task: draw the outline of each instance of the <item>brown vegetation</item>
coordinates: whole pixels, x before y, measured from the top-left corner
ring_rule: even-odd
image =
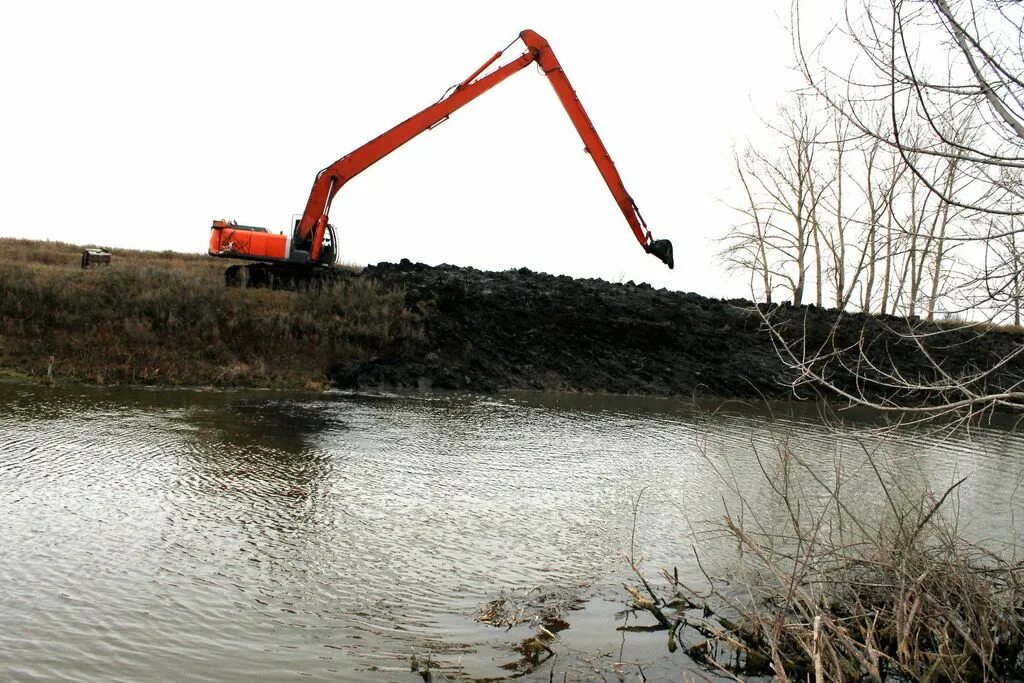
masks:
[[[984,324],[969,327],[978,356],[992,349],[984,325],[1019,327],[1024,319],[1024,130],[1024,90],[1021,4],[999,0],[844,1],[835,23],[821,21],[819,3],[792,0],[790,22],[795,61],[806,87],[766,123],[775,143],[750,145],[736,158],[738,222],[723,240],[726,265],[748,278],[753,296],[770,302],[777,291],[799,306],[813,283],[816,307],[828,301],[842,312],[858,311],[932,321],[959,317]],[[931,348],[961,344],[964,325],[919,325],[900,334],[919,348],[924,373],[878,372],[872,357],[849,345],[810,346],[804,339],[784,336],[767,320],[795,384],[817,384],[851,402],[888,410],[927,405],[917,416],[956,414],[970,419],[990,408],[1020,410],[1024,405],[1020,369],[1005,373],[995,386],[988,383],[988,371],[971,364],[949,364],[931,354]],[[818,368],[841,355],[846,369],[865,373],[853,391],[839,387]],[[988,367],[1008,366],[1021,358],[1022,346],[1003,347],[1004,358]]]
[[[368,360],[416,345],[422,334],[419,318],[405,307],[403,291],[356,277],[315,292],[226,289],[222,278],[226,263],[203,255],[116,250],[110,267],[83,270],[80,266],[81,246],[61,243],[4,239],[0,241],[0,366],[7,375],[101,383],[136,383],[182,385],[318,387],[326,384],[330,368],[355,360]]]
[[[719,530],[738,552],[737,563],[724,576],[708,577],[709,588],[699,592],[681,581],[677,572],[661,572],[672,600],[662,599],[633,565],[646,590],[632,589],[634,608],[650,611],[669,632],[670,651],[681,645],[695,659],[727,675],[772,675],[777,680],[849,681],[872,680],[956,681],[1019,680],[1024,676],[1024,565],[1012,547],[994,550],[965,540],[951,503],[962,480],[939,492],[908,490],[868,452],[869,490],[853,490],[843,463],[837,460],[833,474],[796,456],[783,441],[772,459],[757,455],[770,496],[767,515],[764,504],[752,505],[731,475],[719,471],[722,483],[739,502],[729,505]]]

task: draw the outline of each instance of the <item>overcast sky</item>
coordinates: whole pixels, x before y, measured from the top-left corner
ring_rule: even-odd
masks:
[[[330,216],[340,232],[342,260],[359,264],[402,259],[494,269],[524,267],[554,273],[635,281],[712,295],[743,295],[747,283],[726,275],[716,259],[716,242],[736,218],[721,202],[731,200],[731,149],[752,135],[796,82],[785,25],[789,0],[742,0],[728,3],[618,2],[232,2],[9,2],[0,11],[0,234],[116,247],[205,252],[211,220],[221,218],[283,231],[303,208],[316,171],[431,103],[528,27],[548,38],[656,238],[670,238],[676,246],[676,269],[672,272],[639,247],[548,83],[534,67],[526,69],[369,169],[340,190]],[[523,51],[519,42],[505,54],[510,60]]]

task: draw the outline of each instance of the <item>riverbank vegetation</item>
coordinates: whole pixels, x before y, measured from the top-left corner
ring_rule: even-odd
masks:
[[[736,222],[722,240],[723,262],[748,282],[754,299],[832,308],[834,322],[827,331],[777,314],[774,305],[758,307],[795,392],[808,389],[899,416],[897,420],[946,429],[968,425],[995,412],[1024,410],[1021,343],[994,348],[995,330],[1018,331],[1024,318],[1024,85],[1023,11],[1018,2],[942,0],[844,2],[839,8],[792,0],[790,22],[795,66],[805,85],[764,122],[773,141],[748,144],[734,156]],[[718,474],[730,500],[713,534],[736,550],[736,563],[696,590],[665,571],[662,597],[649,581],[632,590],[635,607],[648,610],[670,631],[670,647],[682,646],[712,669],[731,676],[766,675],[781,681],[965,681],[1024,680],[1024,569],[1011,527],[1009,546],[974,542],[956,507],[961,480],[930,488],[927,475],[908,482],[913,456],[890,469],[864,444],[861,485],[853,485],[850,463],[798,458],[783,440],[771,458],[752,452],[763,475],[757,500],[726,471]],[[892,335],[849,334],[849,318],[872,319]],[[957,363],[943,354],[954,347],[964,354]],[[896,363],[890,350],[899,344],[905,357]]]
[[[931,360],[950,368],[976,367],[985,384],[966,385],[972,391],[1012,385],[1024,372],[1024,359],[1005,361],[1024,339],[1018,335],[969,328],[947,331],[941,344],[922,343],[929,356],[908,336],[904,319],[836,315],[821,308],[778,307],[770,315],[777,334],[801,338],[809,349],[825,348],[830,340],[844,350],[805,368],[788,369],[780,350],[802,361],[801,347],[775,344],[757,310],[746,300],[723,301],[686,293],[517,270],[490,273],[457,266],[402,263],[370,265],[326,290],[294,292],[224,287],[225,261],[200,255],[115,251],[111,265],[81,270],[79,246],[6,239],[0,259],[0,375],[82,382],[273,387],[310,386],[436,388],[479,391],[526,389],[748,398],[814,397],[810,372],[828,377],[836,389],[829,397],[863,391],[862,378],[897,375],[941,382]],[[872,364],[858,366],[858,353]],[[886,401],[891,389],[874,395]]]
[[[1024,679],[1024,565],[1012,536],[983,544],[969,541],[955,502],[963,478],[935,491],[908,481],[907,462],[893,467],[869,451],[862,462],[806,460],[790,450],[787,440],[780,440],[774,453],[756,455],[763,477],[759,482],[740,481],[731,473],[715,468],[726,503],[724,516],[701,537],[714,540],[717,572],[708,566],[703,585],[690,585],[675,572],[662,571],[661,582],[648,581],[633,562],[642,584],[628,588],[635,608],[649,611],[669,633],[669,649],[685,648],[690,656],[714,671],[732,676],[771,676],[778,681],[991,681]]]
[[[422,335],[420,319],[405,307],[402,290],[361,278],[351,278],[319,291],[297,292],[226,288],[223,277],[226,262],[202,255],[116,250],[110,266],[81,269],[81,245],[0,238],[0,365],[8,375],[37,380],[182,385],[325,387],[332,369],[354,360],[364,361],[415,346]]]
[[[932,378],[875,369],[866,354],[843,363],[864,375],[859,387],[844,399],[896,411],[909,404],[929,403],[933,412],[956,412],[965,417],[992,408],[1024,408],[1021,375],[992,385],[984,368],[946,364],[930,355],[930,349],[960,343],[921,321],[961,320],[1020,326],[1024,309],[1024,96],[1024,49],[1019,39],[1024,13],[1018,2],[943,0],[845,2],[840,10],[824,10],[815,3],[793,0],[790,19],[795,67],[805,86],[765,121],[769,137],[748,145],[734,156],[736,187],[731,199],[738,220],[722,241],[724,262],[750,284],[753,299],[771,301],[773,296],[848,312],[867,312],[905,317],[912,325],[900,335],[921,346],[919,356],[933,367]],[[791,374],[833,393],[838,387],[815,367],[840,352],[855,357],[862,345],[846,346],[834,339],[817,346],[805,345],[799,335],[785,335],[768,319]],[[988,342],[980,334],[974,348],[985,350]],[[1019,348],[1006,352],[1007,362],[1020,355]]]

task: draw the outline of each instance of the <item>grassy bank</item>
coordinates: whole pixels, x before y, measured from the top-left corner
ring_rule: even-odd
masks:
[[[226,289],[222,277],[228,262],[202,255],[116,250],[110,266],[84,270],[80,267],[81,245],[0,238],[0,376],[90,382],[233,386],[316,387],[325,386],[329,369],[356,360],[366,360],[415,347],[423,335],[419,318],[405,308],[402,291],[356,277],[318,292]]]

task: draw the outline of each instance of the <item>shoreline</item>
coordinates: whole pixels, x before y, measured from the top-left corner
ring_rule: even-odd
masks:
[[[449,265],[431,266],[406,261],[369,266],[318,292],[226,288],[223,282],[225,261],[201,255],[118,251],[109,267],[81,270],[78,245],[0,238],[0,381],[94,385],[295,391],[440,389],[488,393],[522,390],[582,394],[753,400],[838,399],[805,386],[798,394],[792,389],[793,373],[779,358],[762,315],[815,349],[830,344],[926,382],[941,378],[914,343],[900,335],[925,323],[803,306],[760,307],[744,299],[723,300],[636,284],[548,275],[524,269],[493,272]],[[1024,343],[1024,334],[980,325],[947,331],[930,351],[942,366],[958,370],[992,368]],[[859,380],[844,365],[849,359],[839,353],[818,368],[829,373],[841,389],[857,389]],[[1013,358],[987,379],[990,389],[1024,376],[1024,359]]]

